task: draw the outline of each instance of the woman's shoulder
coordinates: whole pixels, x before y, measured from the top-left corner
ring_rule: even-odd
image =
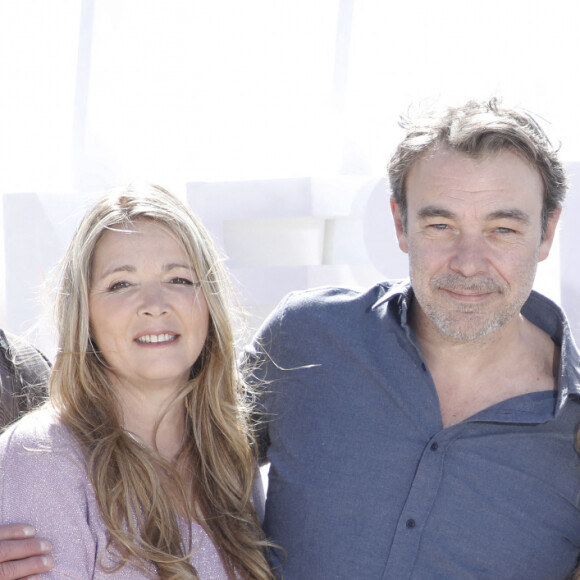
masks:
[[[82,461],[82,454],[73,435],[60,420],[57,411],[47,406],[29,413],[5,430],[0,437],[0,462],[16,458],[20,458],[25,455],[41,455],[64,454],[76,461]]]
[[[7,429],[0,438],[0,521],[29,521],[25,517],[36,514],[41,507],[48,510],[53,518],[67,516],[60,512],[61,506],[66,505],[69,510],[86,511],[90,496],[90,484],[88,480],[86,462],[73,436],[59,420],[58,415],[48,408],[43,408],[27,415]]]
[[[102,577],[94,571],[100,544],[106,545],[104,527],[100,519],[98,508],[88,476],[86,464],[74,437],[59,419],[58,414],[46,407],[29,414],[7,429],[0,438],[0,522],[26,522],[35,527],[39,536],[50,540],[57,565],[54,570],[45,576],[52,578],[85,578]]]

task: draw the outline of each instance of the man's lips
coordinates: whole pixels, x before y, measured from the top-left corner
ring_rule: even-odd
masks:
[[[179,335],[174,333],[165,332],[163,333],[157,333],[145,334],[141,335],[135,339],[135,342],[142,344],[167,344],[176,341]]]
[[[440,291],[447,293],[452,298],[461,301],[472,302],[476,302],[484,300],[494,295],[503,295],[506,289],[496,281],[488,277],[479,277],[467,278],[457,275],[451,274],[432,279],[432,287]]]
[[[482,291],[464,290],[448,288],[440,288],[445,292],[450,295],[453,299],[464,302],[473,303],[483,301],[492,296],[496,292],[488,291]]]

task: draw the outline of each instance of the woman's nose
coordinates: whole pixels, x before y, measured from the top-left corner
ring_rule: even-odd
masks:
[[[138,313],[142,315],[155,316],[159,316],[167,312],[168,308],[161,285],[153,282],[152,284],[143,285],[140,294],[140,303]]]

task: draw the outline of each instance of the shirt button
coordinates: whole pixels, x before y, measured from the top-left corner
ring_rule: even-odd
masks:
[[[437,451],[439,446],[437,442],[435,442],[431,444],[430,449],[433,451]]]
[[[415,527],[416,525],[416,523],[414,519],[408,519],[406,522],[406,527],[409,529],[411,529]]]

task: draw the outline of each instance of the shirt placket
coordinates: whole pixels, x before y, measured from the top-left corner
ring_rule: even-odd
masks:
[[[419,460],[413,481],[397,524],[394,538],[389,553],[389,558],[382,578],[402,580],[411,577],[425,527],[440,487],[447,448],[459,434],[458,429],[453,429],[453,434],[445,430],[439,432],[428,441]]]

